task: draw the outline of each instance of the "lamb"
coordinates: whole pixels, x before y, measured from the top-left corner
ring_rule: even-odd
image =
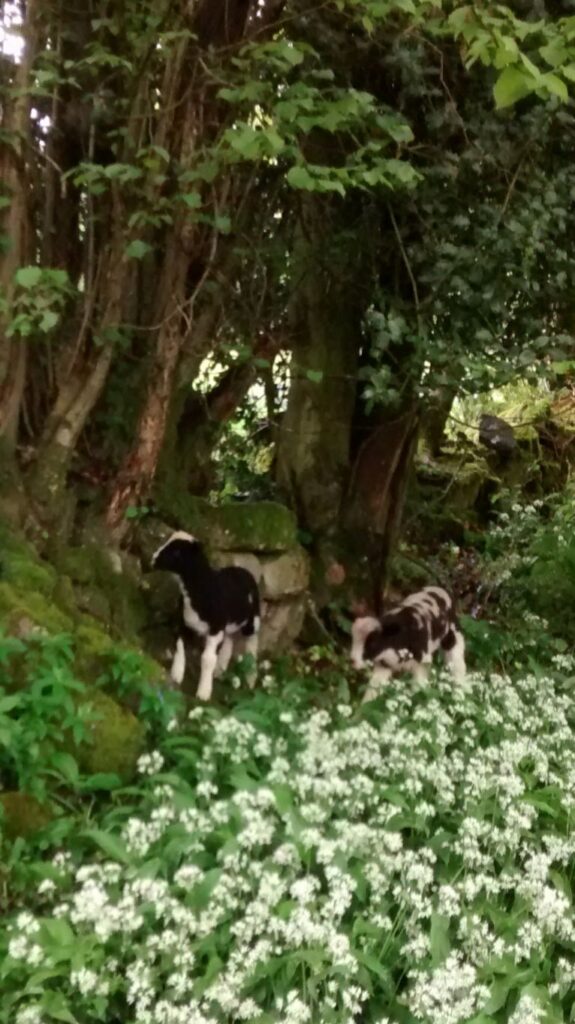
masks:
[[[171,572],[177,577],[182,595],[182,622],[171,669],[171,680],[179,686],[184,678],[186,663],[185,639],[190,630],[205,639],[201,660],[201,673],[197,693],[197,699],[208,701],[212,694],[213,678],[226,670],[233,654],[234,636],[238,634],[245,638],[245,651],[257,659],[260,620],[260,601],[257,583],[250,571],[240,567],[229,567],[218,570],[211,567],[202,547],[196,538],[183,531],[177,531],[156,551],[152,559],[152,569]],[[253,671],[247,681],[251,688],[255,685],[256,675]]]
[[[456,681],[464,681],[466,671],[464,639],[459,627],[451,597],[443,588],[428,586],[406,598],[402,603],[386,612],[380,619],[369,616],[355,619],[352,628],[351,661],[358,669],[366,663],[373,665],[373,670],[362,702],[372,700],[394,673],[410,670],[417,681],[424,682],[434,653],[440,648]]]

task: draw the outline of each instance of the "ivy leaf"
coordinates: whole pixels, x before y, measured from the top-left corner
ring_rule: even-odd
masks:
[[[152,251],[152,247],[146,242],[137,238],[129,244],[125,251],[125,255],[129,258],[142,259],[148,252]]]
[[[524,72],[515,67],[505,67],[498,78],[494,88],[494,96],[497,108],[501,109],[512,105],[525,96],[532,90],[534,83],[528,79]]]
[[[17,284],[19,284],[22,288],[29,289],[38,285],[42,276],[42,270],[38,267],[31,266],[20,268],[16,271],[15,278]]]
[[[324,375],[323,371],[319,370],[313,370],[311,369],[306,371],[306,377],[310,382],[319,384],[323,381]]]

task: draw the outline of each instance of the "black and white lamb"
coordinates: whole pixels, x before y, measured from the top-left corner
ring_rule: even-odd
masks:
[[[188,533],[177,531],[156,552],[152,559],[152,569],[170,572],[177,577],[182,596],[182,620],[171,670],[172,681],[179,685],[183,681],[186,664],[186,651],[185,642],[188,631],[205,638],[201,661],[201,672],[197,695],[199,699],[207,701],[211,697],[214,677],[226,671],[233,653],[235,635],[245,640],[245,652],[257,658],[260,621],[260,601],[257,583],[250,571],[240,567],[212,568],[200,543]],[[255,683],[256,674],[254,670],[247,681],[252,688]]]
[[[419,682],[425,681],[434,653],[440,649],[455,679],[463,682],[466,672],[464,639],[459,627],[452,599],[443,588],[429,586],[409,596],[396,607],[385,612],[380,618],[364,617],[355,620],[352,627],[351,661],[357,669],[368,663],[373,666],[372,674],[363,698],[364,702],[373,699],[392,675],[404,671],[410,671]]]

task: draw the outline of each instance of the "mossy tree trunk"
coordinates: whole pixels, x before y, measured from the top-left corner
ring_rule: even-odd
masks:
[[[294,254],[294,286],[290,312],[292,339],[291,380],[287,407],[278,432],[277,471],[278,484],[297,513],[302,526],[317,536],[330,535],[337,527],[349,462],[351,429],[355,401],[357,365],[361,342],[361,305],[358,268],[341,264],[340,224],[326,200],[305,197],[301,202],[301,216]]]
[[[18,65],[11,93],[3,96],[2,137],[0,144],[0,178],[3,203],[0,220],[0,234],[9,240],[9,245],[0,262],[0,288],[8,313],[0,315],[0,436],[12,451],[16,445],[27,366],[27,344],[23,337],[16,335],[8,337],[7,328],[10,317],[9,309],[14,297],[16,270],[32,262],[34,249],[29,205],[30,141],[31,75],[39,44],[40,12],[37,0],[28,0],[23,30],[24,48],[22,59]]]

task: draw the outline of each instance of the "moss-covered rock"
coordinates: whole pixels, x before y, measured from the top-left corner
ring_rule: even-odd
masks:
[[[224,551],[212,551],[212,564],[218,568],[224,568],[233,566],[243,568],[250,572],[259,585],[262,577],[262,564],[259,558],[254,553],[248,552]]]
[[[82,743],[76,752],[80,767],[87,773],[115,773],[127,781],[134,775],[136,764],[144,745],[144,727],[131,712],[121,706],[103,692],[95,690],[85,698],[93,713],[93,720],[88,723],[89,741]]]
[[[276,552],[286,550],[296,544],[297,526],[295,516],[287,507],[272,501],[231,503],[220,506],[212,506],[204,499],[191,496],[180,496],[170,509],[165,509],[166,518],[173,527],[186,530],[211,549],[223,551],[264,552]],[[140,530],[140,547],[145,546],[147,558],[151,558],[154,550],[169,535],[170,527],[159,528],[156,522],[143,524]],[[153,534],[153,547],[150,540]]]
[[[26,838],[48,825],[52,816],[50,810],[31,795],[18,791],[10,791],[0,794],[0,811],[1,815],[0,828],[10,840],[19,837]]]
[[[210,546],[222,550],[230,550],[254,552],[273,552],[284,551],[294,546],[297,540],[297,524],[294,514],[286,507],[273,501],[264,501],[224,505],[213,510],[213,515],[209,527],[209,533],[206,539]]]
[[[40,593],[30,590],[23,590],[8,583],[0,582],[0,621],[7,633],[18,633],[20,620],[28,620],[37,626],[51,633],[68,633],[72,631],[74,624],[72,618],[59,609],[52,599]]]
[[[58,566],[61,572],[75,583],[76,600],[79,610],[113,626],[119,634],[135,638],[146,621],[146,609],[138,578],[134,572],[125,571],[122,561],[116,553],[97,543],[88,543],[81,547],[68,548],[59,553]]]

